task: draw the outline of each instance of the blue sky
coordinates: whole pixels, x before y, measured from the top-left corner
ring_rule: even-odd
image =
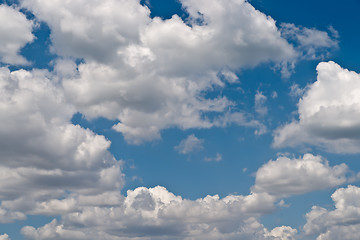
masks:
[[[0,240],[17,239],[142,239],[317,239],[355,239],[360,229],[360,172],[360,87],[359,46],[360,34],[354,27],[359,20],[360,2],[356,0],[340,1],[230,0],[146,0],[83,0],[69,1],[22,0],[2,2],[0,6],[0,135]]]

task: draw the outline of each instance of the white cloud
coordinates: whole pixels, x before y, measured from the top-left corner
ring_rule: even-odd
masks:
[[[221,127],[225,127],[229,125],[234,124],[241,126],[250,127],[255,129],[254,133],[257,135],[261,135],[266,133],[268,131],[265,125],[260,122],[257,120],[253,119],[247,114],[239,112],[236,112],[232,113],[227,113],[220,117],[219,117],[214,120],[214,126]]]
[[[285,157],[280,157],[274,161],[270,161],[262,166],[256,173],[256,180],[255,184],[252,188],[252,192],[266,192],[275,196],[282,197],[298,194],[301,194],[313,191],[334,187],[345,183],[347,180],[346,174],[348,173],[348,167],[344,164],[334,166],[330,167],[327,161],[320,156],[315,156],[311,154],[305,154],[302,158],[296,159],[292,159]]]
[[[300,88],[298,84],[294,83],[292,86],[291,84],[290,91],[289,95],[295,98],[298,98],[303,96],[307,89],[307,87],[303,88]]]
[[[217,153],[215,157],[205,157],[204,160],[208,162],[218,162],[222,161],[222,155],[219,153]]]
[[[20,12],[16,8],[2,4],[0,4],[0,47],[0,62],[7,64],[21,65],[28,64],[28,61],[24,57],[19,54],[20,50],[28,43],[32,42],[34,40],[34,36],[32,32],[34,26],[34,22],[27,19],[25,15]]]
[[[135,143],[159,138],[161,130],[172,127],[184,129],[222,127],[232,124],[256,128],[255,134],[264,134],[266,127],[246,114],[229,110],[235,104],[224,97],[204,98],[208,91],[239,81],[235,73],[238,69],[255,66],[265,62],[279,63],[285,72],[296,60],[298,55],[294,47],[283,38],[273,19],[254,9],[248,2],[240,0],[182,0],[183,5],[191,15],[187,22],[175,15],[170,19],[150,18],[150,11],[136,0],[87,0],[71,1],[21,0],[21,5],[34,13],[38,19],[47,23],[51,31],[51,50],[63,59],[55,59],[54,73],[43,70],[21,70],[12,72],[6,68],[0,68],[0,114],[0,150],[1,154],[0,173],[0,218],[9,221],[25,219],[26,214],[60,216],[61,218],[37,229],[29,226],[23,228],[22,232],[26,237],[34,239],[256,239],[289,238],[295,230],[285,227],[277,228],[269,232],[257,221],[259,217],[274,210],[278,196],[274,196],[272,186],[265,186],[261,181],[264,177],[259,173],[254,187],[257,191],[245,196],[231,195],[221,199],[216,195],[192,201],[173,194],[161,187],[136,189],[128,192],[126,197],[119,194],[123,184],[121,165],[108,151],[110,141],[88,129],[69,123],[73,114],[79,111],[89,118],[103,117],[120,120],[113,128],[122,133],[128,142]],[[20,26],[13,26],[23,38],[13,37],[14,47],[0,55],[6,63],[25,64],[26,60],[19,56],[18,52],[24,44],[33,40],[31,32],[34,24],[23,15],[10,7],[0,5],[2,12]],[[345,168],[340,166],[333,184],[337,184]],[[219,154],[207,160],[220,161],[223,157]],[[307,191],[287,190],[286,195]],[[198,25],[198,18],[203,18],[203,24]],[[75,64],[75,59],[81,59],[80,64]],[[207,113],[214,113],[212,119]],[[6,40],[1,34],[0,41]]]
[[[139,32],[142,27],[150,21],[149,15],[150,13],[149,9],[139,4],[138,0],[108,0],[104,1],[98,0],[93,0],[89,1],[85,0],[69,1],[55,0],[50,2],[45,0],[21,0],[21,6],[27,8],[33,12],[37,18],[47,23],[51,29],[52,51],[60,56],[77,58],[109,63],[116,60],[118,51],[123,51],[130,44],[139,42]]]
[[[297,239],[295,237],[297,233],[297,230],[292,228],[288,226],[280,226],[282,227],[277,227],[272,230],[268,233],[265,234],[265,236],[273,237],[274,239],[285,240],[293,240]]]
[[[6,234],[2,234],[4,235],[0,235],[0,240],[10,240],[10,237]]]
[[[204,141],[203,139],[199,139],[193,134],[191,134],[185,139],[180,142],[179,145],[175,146],[175,148],[179,153],[184,154],[188,154],[195,151],[203,149],[203,145]]]
[[[311,29],[304,27],[299,27],[289,23],[282,23],[281,26],[281,30],[282,36],[290,41],[294,41],[298,44],[296,44],[298,52],[302,54],[301,58],[317,59],[321,59],[329,55],[329,50],[338,48],[338,34],[333,34],[337,31],[333,28],[330,28],[331,36],[325,31],[321,31],[316,29]]]
[[[75,197],[40,205],[43,207],[48,206],[53,209],[66,206],[73,206],[71,211],[62,211],[60,220],[55,220],[48,224],[37,229],[29,226],[23,228],[22,233],[30,239],[66,239],[68,233],[81,239],[210,239],[276,239],[291,240],[297,238],[297,230],[287,226],[282,226],[269,230],[258,222],[259,217],[274,211],[277,203],[281,198],[336,186],[346,182],[347,167],[343,164],[332,167],[321,157],[307,154],[301,159],[292,159],[281,157],[265,164],[257,171],[255,184],[252,188],[252,192],[248,195],[230,195],[224,198],[220,198],[216,195],[194,200],[189,200],[173,194],[163,187],[148,188],[142,187],[132,190],[128,190],[126,197],[121,196],[103,195],[95,198],[83,197]],[[344,192],[338,191],[333,196],[337,209],[344,209],[343,204],[355,205],[357,196],[345,201],[341,200]],[[305,229],[306,234],[317,234],[316,229],[322,229],[310,222]],[[308,221],[320,215],[315,212],[307,215]],[[355,215],[350,211],[346,210],[346,214]],[[284,201],[280,201],[280,206],[284,206]],[[322,217],[315,221],[322,221]],[[96,204],[102,203],[101,207]],[[102,201],[107,200],[106,204]],[[322,213],[327,210],[321,210]]]
[[[84,59],[84,63],[71,69],[71,65],[65,66],[62,61],[57,69],[67,73],[63,82],[66,95],[87,118],[102,116],[121,121],[113,128],[122,133],[128,142],[137,144],[159,138],[161,130],[172,127],[178,127],[182,129],[197,128],[209,128],[216,125],[211,118],[206,117],[210,111],[221,115],[231,110],[227,107],[235,104],[221,96],[211,99],[207,99],[201,96],[215,87],[224,86],[224,81],[232,83],[239,80],[233,72],[240,68],[255,66],[263,62],[281,62],[292,61],[296,54],[292,46],[282,38],[274,20],[253,8],[248,2],[215,0],[209,5],[209,1],[182,1],[183,5],[190,14],[189,23],[185,22],[175,14],[171,19],[164,20],[157,18],[151,19],[149,9],[141,5],[135,0],[128,1],[98,0],[69,2],[57,0],[50,4],[43,0],[22,0],[22,6],[31,10],[39,19],[48,23],[51,29],[52,48],[54,52],[64,57],[72,57]],[[198,13],[202,14],[206,23],[202,25],[197,24]],[[221,8],[208,7],[212,4]],[[264,132],[258,129],[257,133]]]
[[[304,95],[300,100],[298,104],[299,121],[294,121],[279,128],[275,131],[274,142],[275,147],[295,146],[302,144],[310,144],[318,146],[330,152],[347,153],[358,153],[360,140],[359,138],[360,124],[360,74],[342,68],[334,62],[322,62],[317,67],[318,74],[317,81],[308,87]]]
[[[257,91],[257,93],[255,95],[255,111],[259,114],[263,116],[267,114],[268,110],[269,109],[265,106],[266,100],[267,102],[267,98],[266,96],[262,94],[262,92]]]
[[[346,188],[341,188],[335,191],[333,195],[331,196],[335,205],[335,210],[328,210],[322,207],[314,206],[310,212],[306,214],[307,222],[304,227],[305,233],[308,235],[316,235],[318,240],[328,240],[345,239],[343,240],[357,239],[360,228],[360,206],[359,202],[360,192],[360,188],[350,185]]]
[[[1,214],[9,221],[20,219],[24,219],[26,214],[57,214],[73,210],[71,201],[63,201],[57,200],[71,195],[78,196],[95,196],[110,192],[119,191],[123,184],[121,165],[107,150],[111,143],[103,136],[97,135],[89,130],[70,124],[69,120],[76,109],[66,101],[61,87],[56,81],[56,77],[47,71],[39,70],[28,71],[22,70],[12,72],[5,68],[0,68],[0,109],[1,113],[0,118],[1,123],[0,130],[0,150],[1,154],[0,171],[0,184]]]
[[[271,95],[271,98],[276,99],[278,97],[278,93],[275,91],[273,91]]]
[[[29,226],[23,228],[22,233],[29,239],[114,239],[228,239],[268,239],[265,235],[268,231],[254,218],[273,208],[273,198],[266,194],[254,194],[247,196],[228,196],[222,199],[215,195],[193,201],[184,199],[169,192],[164,187],[146,188],[142,187],[134,190],[129,190],[126,198],[122,200],[118,207],[83,207],[79,212],[63,215],[61,223],[54,219],[51,223],[37,229]]]

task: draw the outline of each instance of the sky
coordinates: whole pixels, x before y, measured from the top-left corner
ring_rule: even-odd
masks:
[[[360,2],[356,0],[338,1],[230,0],[2,0],[0,7],[0,240],[47,239],[96,240],[178,240],[182,239],[267,240],[355,240],[360,230],[360,59],[360,33],[355,26],[360,20]]]

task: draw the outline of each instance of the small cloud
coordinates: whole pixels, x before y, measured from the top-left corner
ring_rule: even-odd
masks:
[[[303,88],[300,88],[298,84],[294,83],[296,84],[294,84],[290,87],[290,91],[289,95],[292,97],[298,98],[299,97],[303,96],[303,95],[307,89],[307,87]]]
[[[281,200],[276,204],[280,207],[286,208],[290,207],[290,204],[286,204],[284,200],[283,199]]]
[[[137,181],[141,183],[143,183],[143,179],[142,178],[137,176],[133,176],[132,179],[132,181]]]
[[[219,153],[217,153],[215,157],[205,157],[204,160],[208,162],[218,162],[222,161],[222,155]]]
[[[181,154],[188,154],[195,151],[202,150],[203,148],[203,144],[204,140],[203,139],[199,139],[193,134],[191,134],[185,139],[180,142],[179,145],[175,146],[174,149],[176,150]]]
[[[268,111],[267,106],[266,108],[265,104],[267,100],[267,97],[262,94],[262,92],[257,91],[256,95],[255,96],[255,111],[261,115],[266,115]]]
[[[225,81],[229,82],[230,83],[235,83],[239,81],[239,79],[237,75],[233,72],[229,70],[224,70],[222,71],[221,71],[219,75],[220,75],[220,79],[221,78]]]
[[[271,95],[271,99],[272,97],[274,99],[278,97],[278,95],[276,91],[273,91]]]

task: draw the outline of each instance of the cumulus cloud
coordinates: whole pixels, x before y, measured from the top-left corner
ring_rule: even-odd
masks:
[[[136,0],[119,0],[121,1],[109,0],[103,1],[97,0],[85,1],[87,0],[67,1],[55,0],[51,2],[44,0],[20,0],[21,6],[31,10],[39,20],[44,21],[48,24],[51,30],[52,51],[60,56],[67,57],[73,57],[82,59],[93,60],[104,63],[112,62],[116,57],[119,51],[124,50],[129,44],[138,42],[140,28],[150,21],[149,16],[150,12],[148,8],[143,6]]]
[[[10,240],[10,237],[6,234],[2,234],[4,235],[0,235],[0,240]]]
[[[30,71],[20,70],[11,72],[8,68],[0,68],[0,108],[1,114],[0,119],[2,123],[0,127],[0,150],[1,154],[0,171],[0,197],[1,201],[0,214],[8,221],[19,219],[24,219],[26,214],[58,214],[72,209],[72,201],[58,200],[70,195],[74,196],[96,196],[109,192],[117,192],[123,185],[121,165],[108,151],[110,143],[107,139],[77,125],[70,124],[69,120],[75,112],[75,108],[65,100],[63,91],[52,74],[44,70],[34,70]]]
[[[297,50],[282,36],[273,19],[257,10],[248,1],[238,0],[227,1],[223,0],[202,1],[184,0],[181,3],[190,16],[185,21],[175,14],[171,19],[150,18],[150,10],[135,0],[128,1],[98,0],[69,2],[57,0],[50,3],[44,0],[21,0],[21,5],[34,13],[37,18],[47,23],[51,29],[52,51],[62,57],[82,59],[82,63],[70,70],[66,70],[69,74],[64,78],[63,83],[66,95],[87,118],[103,117],[120,120],[118,124],[114,126],[114,130],[121,132],[129,143],[138,144],[160,138],[161,129],[176,127],[181,129],[198,128],[209,128],[217,125],[217,119],[210,119],[209,113],[220,115],[230,112],[229,107],[235,104],[224,97],[204,98],[205,93],[217,87],[223,87],[228,83],[238,82],[238,78],[234,72],[242,68],[253,67],[261,63],[268,62],[281,65],[284,71],[298,60]],[[312,29],[303,34],[301,42],[307,49],[320,41],[313,41],[316,30]],[[319,44],[325,48],[330,46],[324,39],[324,44]],[[264,130],[256,130],[260,135]]]
[[[29,226],[23,228],[22,233],[29,239],[126,239],[225,239],[273,239],[266,237],[267,230],[256,220],[256,216],[268,211],[273,208],[273,198],[266,194],[254,194],[246,196],[236,196],[230,195],[220,200],[219,196],[209,196],[193,201],[184,199],[169,192],[164,187],[146,188],[142,187],[127,192],[127,197],[123,199],[118,207],[86,207],[77,212],[63,215],[61,223],[56,220],[37,229]]]
[[[255,128],[255,134],[264,134],[266,127],[245,113],[232,111],[233,102],[222,96],[207,98],[205,93],[238,81],[235,72],[239,69],[269,62],[280,64],[285,72],[298,58],[297,50],[283,38],[273,19],[258,11],[245,0],[182,0],[183,7],[190,15],[186,21],[175,15],[170,19],[150,18],[150,11],[137,0],[86,0],[72,1],[20,0],[20,5],[33,13],[38,20],[43,21],[51,28],[51,51],[59,57],[54,62],[54,72],[39,69],[11,71],[7,68],[0,68],[0,150],[1,154],[0,171],[0,218],[7,222],[25,219],[27,214],[61,216],[40,228],[25,226],[21,232],[29,239],[255,239],[290,238],[296,231],[285,226],[269,231],[258,221],[259,217],[274,210],[279,196],[304,192],[310,189],[288,190],[284,193],[274,191],[276,186],[265,186],[262,180],[267,178],[259,173],[253,191],[248,195],[230,195],[222,199],[217,195],[189,201],[173,194],[162,187],[130,189],[125,197],[120,194],[123,183],[121,164],[108,150],[111,143],[105,137],[71,123],[70,119],[77,111],[89,118],[103,117],[120,121],[112,128],[122,133],[128,142],[137,144],[159,138],[161,130],[172,127],[183,129],[196,128],[223,127],[233,124]],[[27,64],[26,60],[18,55],[19,49],[35,38],[31,33],[34,23],[12,7],[0,5],[1,16],[5,16],[7,25],[0,25],[0,33],[10,26],[13,31],[0,37],[0,42],[5,46],[0,54],[3,63],[16,64]],[[334,185],[342,181],[343,166],[336,171],[320,161],[316,166],[323,167]],[[219,161],[223,158],[219,154],[213,160]],[[182,151],[191,151],[185,146]],[[296,161],[287,165],[297,165]]]
[[[292,60],[297,55],[292,45],[282,38],[273,19],[256,10],[246,1],[233,1],[213,0],[210,5],[208,1],[182,1],[183,7],[190,14],[186,22],[175,14],[171,19],[150,18],[150,10],[135,0],[127,1],[99,0],[69,2],[65,1],[54,1],[50,4],[42,0],[23,0],[20,5],[32,11],[40,20],[47,22],[51,29],[52,51],[65,58],[79,58],[85,60],[79,66],[75,65],[72,71],[68,65],[67,75],[62,82],[67,96],[87,118],[102,117],[120,120],[114,129],[122,133],[127,141],[135,144],[160,138],[160,130],[172,127],[178,127],[182,129],[197,128],[208,128],[217,125],[216,120],[207,117],[210,112],[222,115],[234,104],[225,97],[203,98],[204,93],[210,91],[215,87],[224,87],[226,82],[235,83],[238,79],[234,71],[241,68],[255,66],[263,62],[286,62]],[[64,70],[64,64],[57,68]],[[197,21],[200,16],[204,21]]]
[[[20,12],[16,8],[2,4],[0,4],[0,43],[1,46],[0,51],[0,62],[7,64],[21,65],[28,64],[28,61],[24,57],[19,54],[20,50],[28,43],[32,42],[35,38],[32,32],[34,26],[34,22],[27,19],[25,15]]]
[[[315,156],[311,154],[305,154],[302,158],[296,159],[292,159],[283,156],[273,161],[271,160],[256,171],[256,180],[255,184],[252,188],[253,192],[266,192],[275,196],[280,197],[306,193],[309,192],[338,186],[347,182],[347,178],[348,168],[346,164],[342,164],[330,167],[327,161],[320,156]]]
[[[277,227],[272,230],[269,232],[265,234],[265,236],[274,237],[274,239],[287,240],[295,240],[296,238],[297,230],[292,228],[288,226],[280,226],[282,227]]]
[[[266,163],[257,171],[255,183],[249,195],[230,195],[222,199],[217,195],[193,200],[185,199],[170,192],[163,187],[158,186],[153,188],[140,187],[134,190],[128,190],[126,196],[114,196],[104,195],[94,198],[73,196],[63,200],[41,205],[43,207],[48,206],[54,209],[56,205],[61,206],[72,206],[71,210],[63,211],[60,220],[54,220],[50,223],[38,228],[27,226],[22,229],[22,233],[30,239],[66,239],[71,235],[75,239],[195,239],[276,239],[291,240],[297,237],[298,231],[288,226],[282,226],[269,230],[259,223],[258,218],[276,209],[276,204],[281,198],[337,186],[346,182],[347,165],[343,164],[330,167],[322,157],[306,154],[300,159],[291,159],[281,156],[275,161],[270,161]],[[309,223],[309,227],[305,227],[307,234],[313,234],[312,230],[306,230],[317,226]],[[334,199],[338,199],[339,194],[334,194]],[[102,199],[108,199],[105,204]],[[104,204],[99,206],[100,201]],[[343,200],[338,202],[343,204]],[[349,199],[349,204],[353,203]]]
[[[287,124],[278,128],[274,134],[274,147],[294,146],[304,144],[309,144],[318,146],[330,152],[347,153],[359,153],[360,109],[360,102],[359,98],[360,84],[360,74],[342,68],[337,64],[333,62],[323,62],[318,64],[317,69],[318,74],[317,81],[308,87],[305,93],[298,103],[299,120]]]
[[[204,140],[202,139],[197,138],[194,134],[191,134],[185,139],[180,142],[179,145],[178,145],[174,147],[179,153],[184,154],[188,154],[194,151],[200,150],[204,148],[203,147]]]
[[[313,206],[311,211],[306,214],[307,222],[304,227],[304,230],[307,235],[315,235],[317,240],[328,240],[345,239],[343,240],[357,239],[360,228],[360,205],[358,200],[360,196],[360,188],[350,185],[348,187],[337,189],[331,197],[335,205],[335,210],[330,210],[317,206]]]
[[[108,151],[111,142],[103,137],[68,121],[77,110],[67,99],[58,76],[45,70],[25,70],[11,71],[7,68],[0,68],[0,89],[2,93],[0,99],[1,121],[6,124],[0,126],[0,150],[2,154],[2,160],[0,164],[0,216],[8,222],[25,219],[27,214],[38,215],[61,216],[60,220],[55,220],[39,228],[27,226],[22,229],[24,236],[30,239],[158,239],[184,239],[188,238],[207,239],[257,239],[271,239],[265,234],[269,232],[258,220],[260,216],[274,210],[277,197],[270,195],[266,191],[253,193],[246,195],[230,195],[221,199],[217,195],[195,200],[188,200],[173,194],[161,187],[151,188],[139,188],[128,192],[126,197],[119,194],[123,184],[121,165]],[[65,62],[55,70],[64,75],[72,73],[66,69],[72,65]]]

